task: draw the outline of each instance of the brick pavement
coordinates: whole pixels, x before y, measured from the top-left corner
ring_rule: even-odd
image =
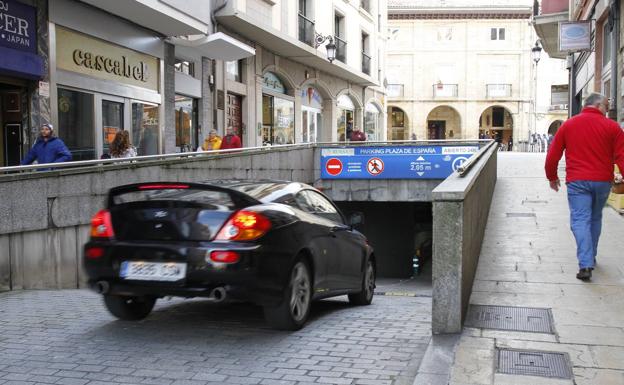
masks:
[[[212,304],[202,300],[160,300],[152,314],[145,320],[138,322],[125,322],[114,319],[106,310],[99,295],[85,290],[65,290],[61,291],[24,291],[0,293],[0,385],[33,385],[38,384],[83,385],[135,384],[160,385],[239,384],[346,384],[403,385],[412,383],[430,336],[431,299],[427,297],[402,297],[376,296],[371,307],[350,307],[344,297],[314,303],[310,321],[303,330],[295,332],[280,332],[268,328],[263,319],[261,308],[245,304]]]

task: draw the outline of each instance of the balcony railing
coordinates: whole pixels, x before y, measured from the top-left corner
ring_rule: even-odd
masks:
[[[315,42],[315,23],[302,14],[299,14],[299,40],[313,47]]]
[[[486,84],[486,97],[489,98],[512,97],[512,84]]]
[[[390,98],[400,98],[404,97],[404,85],[402,84],[389,84],[386,88],[387,96]]]
[[[366,74],[370,75],[371,60],[371,56],[364,52],[362,52],[362,72],[366,73]]]
[[[433,85],[433,97],[458,97],[458,84],[448,84],[438,83]]]
[[[336,50],[336,60],[338,60],[346,64],[346,48],[347,42],[345,41],[341,38],[337,36],[334,36],[335,40]]]

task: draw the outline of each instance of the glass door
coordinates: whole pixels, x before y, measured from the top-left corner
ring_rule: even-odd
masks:
[[[124,104],[125,103],[102,99],[102,131],[103,139],[102,154],[109,154],[110,145],[113,141],[117,132],[124,129]]]

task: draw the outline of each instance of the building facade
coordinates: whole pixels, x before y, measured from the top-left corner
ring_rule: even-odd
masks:
[[[591,0],[587,1],[571,0],[542,0],[536,7],[535,27],[547,51],[551,56],[565,58],[569,72],[569,103],[571,116],[581,111],[583,99],[592,92],[598,92],[610,97],[610,106],[609,117],[620,122],[624,122],[622,93],[620,88],[623,80],[622,73],[622,8],[620,0]],[[565,34],[560,34],[559,23],[568,23],[581,33],[582,44],[571,48]],[[560,41],[560,36],[564,36],[564,41]]]
[[[229,126],[240,133],[246,145],[253,146],[314,142],[346,141],[352,129],[366,131],[368,140],[385,140],[385,95],[383,86],[384,68],[386,5],[384,0],[245,0],[224,1],[215,13],[219,30],[254,47],[256,55],[237,62],[217,62],[216,70],[224,81],[218,81],[219,97],[225,102],[217,107],[216,127],[220,130]],[[335,54],[328,47],[335,44]]]
[[[559,111],[565,106],[551,107],[551,86],[560,83],[565,84],[565,70],[560,60],[554,62],[544,56],[536,65],[531,53],[537,38],[530,22],[532,15],[532,3],[524,1],[480,2],[463,0],[449,1],[391,0],[389,4],[389,39],[387,51],[388,73],[388,139],[457,139],[496,138],[509,149],[527,140],[534,133],[547,133],[551,124],[562,119],[565,114]]]

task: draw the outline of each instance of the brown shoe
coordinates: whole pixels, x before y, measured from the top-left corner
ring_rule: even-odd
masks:
[[[576,276],[576,278],[584,281],[587,281],[591,279],[592,273],[591,268],[583,268],[581,269],[580,269]]]

